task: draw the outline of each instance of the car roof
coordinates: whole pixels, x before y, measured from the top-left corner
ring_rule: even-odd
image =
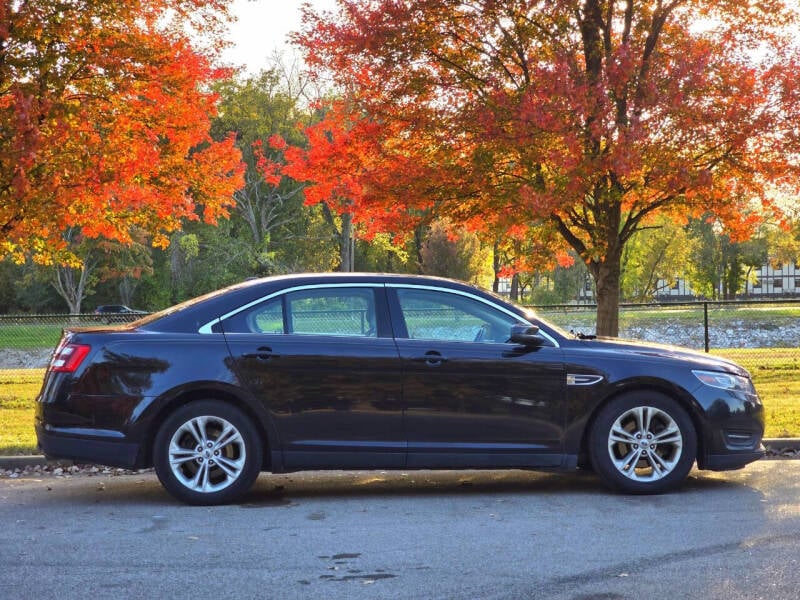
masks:
[[[262,297],[286,287],[333,283],[360,283],[424,285],[461,290],[498,301],[494,295],[471,284],[434,276],[405,274],[365,273],[303,273],[250,279],[190,300],[150,315],[136,322],[135,326],[142,329],[156,331],[196,331],[205,324],[236,307],[257,300]]]

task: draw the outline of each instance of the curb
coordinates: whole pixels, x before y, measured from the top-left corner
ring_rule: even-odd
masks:
[[[775,438],[773,439],[763,439],[762,442],[767,450],[775,453],[795,451],[794,452],[800,451],[800,438]]]
[[[21,455],[17,456],[0,456],[0,469],[8,470],[21,469],[38,466],[70,466],[74,464],[73,460],[52,459],[48,459],[42,455]]]
[[[53,459],[49,459],[42,455],[26,455],[22,456],[0,456],[0,469],[8,470],[21,469],[37,466],[72,466],[75,462],[71,460]],[[775,438],[771,439],[763,439],[762,442],[767,451],[777,455],[786,452],[796,452],[800,451],[800,438]]]

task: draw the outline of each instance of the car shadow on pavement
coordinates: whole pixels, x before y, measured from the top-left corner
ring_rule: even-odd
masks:
[[[733,491],[755,491],[740,480],[728,478],[723,474],[694,471],[679,489],[671,493],[653,496],[625,496],[608,489],[594,473],[584,470],[565,473],[518,470],[421,470],[417,471],[314,471],[280,474],[262,473],[253,487],[236,505],[249,508],[290,506],[306,499],[335,499],[382,497],[450,497],[507,495],[528,496],[533,499],[564,496],[639,498],[643,502],[657,503],[676,496]],[[63,477],[48,476],[19,479],[9,483],[15,486],[24,486],[46,492],[37,495],[42,502],[87,502],[107,504],[163,505],[180,503],[170,497],[151,471],[136,474]]]
[[[483,494],[517,494],[537,497],[562,494],[589,496],[623,496],[607,488],[593,472],[584,470],[557,473],[519,470],[495,470],[449,471],[424,470],[420,471],[381,471],[305,472],[286,474],[262,474],[252,489],[239,503],[244,506],[281,506],[305,498],[331,498],[397,496],[457,496]],[[747,488],[741,482],[729,481],[719,477],[707,477],[694,471],[679,490],[662,496],[719,490]]]

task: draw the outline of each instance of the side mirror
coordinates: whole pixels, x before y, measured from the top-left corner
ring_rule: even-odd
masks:
[[[539,327],[534,325],[522,324],[516,324],[511,326],[511,334],[510,338],[511,342],[527,346],[540,346],[545,343],[545,339],[539,334]]]

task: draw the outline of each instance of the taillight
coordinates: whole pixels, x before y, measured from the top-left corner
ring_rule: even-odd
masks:
[[[66,344],[57,348],[51,361],[50,366],[50,371],[55,372],[63,372],[72,373],[78,368],[91,349],[90,345],[74,344]]]

